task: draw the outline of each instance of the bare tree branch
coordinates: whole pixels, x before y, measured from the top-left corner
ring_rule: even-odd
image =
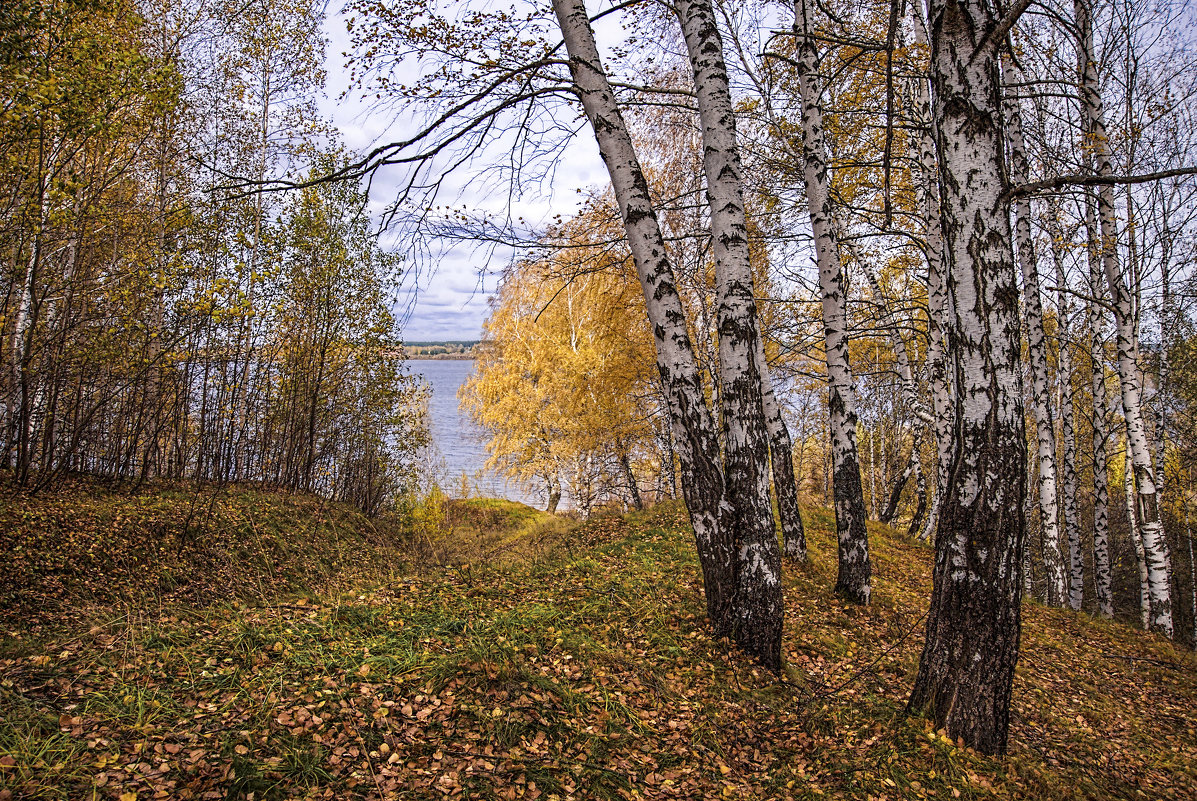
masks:
[[[1197,175],[1197,166],[1191,166],[1137,175],[1107,175],[1066,175],[1020,185],[1006,191],[1002,200],[1007,201],[1019,196],[1041,194],[1072,186],[1134,185],[1184,176]]]

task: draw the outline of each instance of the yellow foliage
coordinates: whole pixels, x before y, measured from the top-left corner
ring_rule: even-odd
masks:
[[[565,246],[548,258],[520,263],[506,277],[484,329],[485,342],[474,375],[462,389],[462,403],[490,434],[490,465],[523,482],[542,481],[551,493],[567,487],[583,509],[611,493],[613,485],[627,481],[626,468],[631,462],[651,460],[657,375],[653,345],[638,283],[624,254],[577,243],[585,215],[567,224],[560,234]]]

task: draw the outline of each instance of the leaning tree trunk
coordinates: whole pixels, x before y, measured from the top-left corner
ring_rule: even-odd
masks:
[[[868,604],[871,592],[871,566],[868,548],[867,521],[856,439],[856,415],[852,375],[849,361],[845,287],[839,250],[833,224],[819,88],[816,79],[817,53],[805,0],[795,3],[795,32],[797,39],[797,68],[802,104],[803,146],[806,192],[816,251],[826,343],[834,501],[838,546],[838,574],[835,592],[850,601]]]
[[[1098,217],[1103,268],[1115,314],[1117,358],[1123,411],[1126,418],[1128,442],[1133,461],[1137,496],[1135,506],[1146,562],[1150,601],[1150,627],[1172,638],[1174,632],[1170,579],[1170,556],[1160,513],[1155,474],[1141,406],[1141,384],[1137,358],[1137,344],[1131,291],[1124,282],[1119,263],[1113,184],[1105,184],[1098,187]],[[1105,125],[1093,47],[1092,21],[1087,0],[1074,0],[1078,37],[1078,67],[1087,146],[1094,156],[1098,175],[1107,178],[1113,175],[1110,147]]]
[[[780,411],[772,384],[770,372],[766,360],[762,337],[758,341],[756,358],[762,383],[762,401],[770,439],[770,452],[774,485],[782,531],[783,553],[786,558],[799,563],[807,560],[807,543],[799,503],[798,489],[793,466],[793,446],[791,437]]]
[[[927,634],[908,708],[932,716],[937,727],[983,753],[1003,753],[1007,747],[1011,690],[1021,631],[1022,563],[1026,526],[1023,508],[1027,459],[1021,385],[1018,295],[1006,191],[998,46],[990,37],[998,23],[989,4],[976,0],[931,0],[931,64],[937,144],[940,157],[941,216],[952,311],[949,320],[955,358],[956,412],[949,485],[940,512]]]
[[[1086,230],[1089,242],[1088,252],[1090,300],[1087,307],[1090,342],[1092,412],[1091,421],[1093,460],[1093,509],[1094,523],[1093,534],[1094,588],[1100,617],[1112,618],[1114,613],[1109,550],[1108,426],[1106,416],[1105,346],[1102,331],[1099,304],[1101,297],[1100,257],[1096,247],[1096,218],[1091,196],[1086,192]]]
[[[716,283],[720,397],[726,447],[724,472],[728,497],[736,514],[737,580],[733,633],[738,644],[772,670],[779,670],[784,610],[780,577],[781,557],[769,495],[769,438],[762,401],[763,383],[758,350],[763,350],[756,306],[741,182],[742,174],[728,74],[714,10],[709,0],[680,0],[675,7],[690,58],[701,127]]]
[[[1043,541],[1043,556],[1047,577],[1047,599],[1050,606],[1063,606],[1067,600],[1066,579],[1060,544],[1055,435],[1050,404],[1049,370],[1036,256],[1031,227],[1031,207],[1027,195],[1020,195],[1014,200],[1015,232],[1018,259],[1023,279],[1023,304],[1032,388],[1031,398],[1036,427],[1039,511]],[[1011,166],[1011,179],[1017,186],[1028,182],[1029,169],[1023,137],[1020,111],[1016,100],[1008,98],[1006,102],[1006,124]],[[1006,85],[1014,85],[1017,78],[1008,61],[1005,68]]]
[[[709,618],[716,632],[724,635],[732,630],[732,606],[736,585],[736,557],[732,535],[732,517],[725,496],[717,432],[708,407],[683,308],[647,184],[626,125],[601,62],[583,0],[554,0],[553,5],[568,53],[572,79],[607,167],[646,303],[649,320],[653,327],[658,369],[666,392],[672,432],[681,472],[680,480],[694,532],[703,575]]]
[[[907,537],[914,538],[920,534],[922,524],[927,513],[928,500],[927,495],[927,489],[925,477],[920,469],[916,475],[916,484],[918,495],[918,500],[915,512],[910,522],[907,532]]]

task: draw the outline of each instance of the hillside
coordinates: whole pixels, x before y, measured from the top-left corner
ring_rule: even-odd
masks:
[[[901,712],[917,663],[929,582],[930,551],[880,527],[873,529],[876,603],[864,610],[833,599],[834,555],[828,512],[807,509],[814,564],[787,571],[787,673],[781,682],[732,657],[704,631],[695,562],[681,510],[668,506],[625,518],[602,518],[573,528],[516,504],[478,501],[449,506],[446,531],[419,543],[370,539],[373,559],[392,554],[393,565],[366,564],[335,581],[249,602],[183,597],[149,605],[109,603],[110,617],[77,626],[64,608],[32,636],[10,627],[0,648],[0,798],[439,798],[1176,798],[1197,794],[1197,659],[1150,635],[1069,613],[1028,605],[1009,758],[997,761],[958,747]],[[363,521],[326,514],[330,542],[348,541]],[[253,496],[255,503],[288,505],[294,501]]]

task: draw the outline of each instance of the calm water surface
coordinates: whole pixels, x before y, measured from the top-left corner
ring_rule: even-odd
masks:
[[[408,360],[407,365],[412,373],[422,376],[432,389],[429,404],[429,426],[434,449],[433,460],[438,463],[438,480],[449,496],[460,496],[463,473],[466,477],[471,495],[501,498],[527,503],[534,506],[544,506],[540,496],[487,469],[486,435],[459,406],[458,391],[472,372],[474,364],[473,360]]]

